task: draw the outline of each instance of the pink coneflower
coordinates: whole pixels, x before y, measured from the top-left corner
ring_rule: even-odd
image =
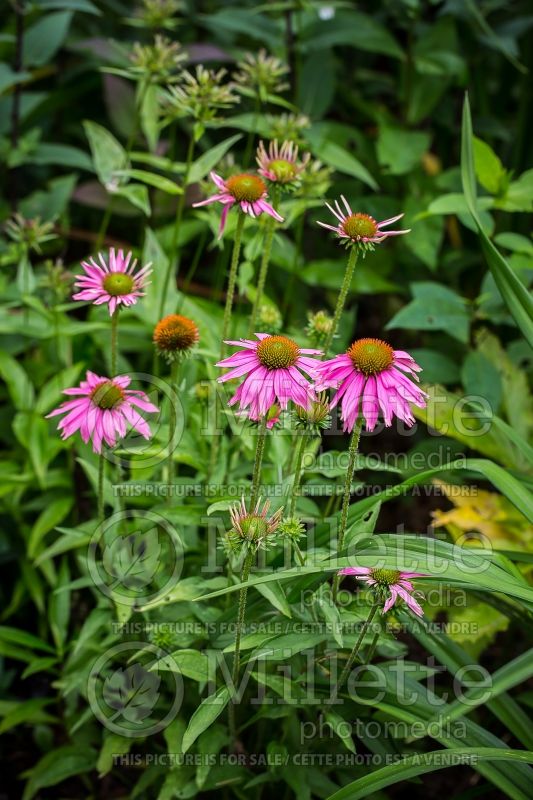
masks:
[[[310,154],[306,153],[303,157],[301,162],[298,164],[298,146],[289,141],[284,141],[280,148],[277,140],[270,141],[268,152],[261,140],[257,149],[256,159],[259,174],[272,182],[284,184],[289,184],[293,182],[305,168],[310,158]]]
[[[266,500],[261,510],[261,499],[257,500],[255,507],[248,511],[243,497],[240,503],[230,507],[230,516],[233,528],[232,532],[238,541],[252,544],[257,547],[263,547],[268,537],[272,535],[278,527],[283,515],[283,508],[279,509],[269,517],[268,513],[270,506],[270,502]]]
[[[373,430],[381,410],[386,426],[391,426],[394,414],[410,426],[416,421],[408,404],[413,403],[421,408],[425,407],[428,395],[417,386],[404,372],[410,373],[413,378],[418,381],[417,373],[422,369],[407,352],[393,349],[389,344],[378,339],[364,338],[354,342],[346,352],[316,366],[319,375],[315,387],[317,391],[334,386],[339,388],[331,402],[333,408],[341,400],[341,416],[344,426],[344,431],[351,432],[361,412],[365,420],[367,430]]]
[[[121,303],[128,307],[137,303],[137,298],[145,294],[144,289],[147,284],[146,280],[151,271],[151,263],[145,266],[136,273],[134,271],[137,264],[137,259],[132,260],[132,253],[128,252],[126,257],[121,249],[116,253],[113,247],[109,252],[108,263],[102,253],[98,254],[99,265],[93,257],[81,264],[86,274],[78,278],[75,285],[82,290],[72,296],[74,300],[87,300],[98,306],[107,302],[111,316]]]
[[[423,616],[423,609],[413,596],[414,588],[410,579],[421,577],[427,577],[422,574],[413,572],[405,572],[397,570],[362,567],[347,567],[338,572],[342,575],[353,575],[358,579],[363,581],[369,586],[373,587],[382,600],[386,598],[382,613],[387,613],[400,597],[409,607],[417,616]]]
[[[245,173],[233,176],[225,180],[212,170],[210,176],[220,192],[204,200],[193,204],[194,208],[217,202],[223,203],[224,207],[222,211],[219,229],[219,239],[222,235],[229,210],[234,204],[238,203],[242,211],[254,218],[265,212],[281,223],[283,219],[278,213],[266,200],[267,192],[267,187],[264,181],[258,175]]]
[[[146,394],[141,391],[127,389],[131,381],[131,377],[124,375],[109,379],[87,371],[85,380],[77,387],[63,390],[64,395],[77,395],[76,399],[66,402],[46,416],[50,418],[62,414],[67,414],[57,425],[64,440],[79,430],[83,441],[87,443],[91,438],[94,452],[101,453],[103,440],[110,447],[116,445],[117,437],[124,438],[129,429],[135,430],[148,440],[152,435],[148,424],[134,407],[137,407],[148,413],[156,413],[159,409],[150,402]]]
[[[306,408],[309,400],[315,399],[315,392],[302,371],[314,379],[319,362],[307,355],[321,355],[321,350],[299,348],[293,340],[285,336],[256,333],[257,341],[245,339],[225,343],[243,348],[231,356],[218,362],[217,367],[231,368],[229,372],[218,378],[218,382],[223,382],[247,375],[245,379],[229,402],[230,406],[238,402],[240,410],[249,409],[249,417],[256,420],[265,416],[275,402],[284,410],[290,400]]]
[[[344,211],[337,200],[334,208],[326,202],[327,207],[338,221],[339,225],[332,225],[318,221],[319,225],[336,233],[338,237],[344,240],[347,246],[358,245],[364,249],[372,249],[374,244],[378,244],[389,237],[409,233],[411,230],[385,231],[383,228],[396,222],[403,217],[403,213],[378,223],[372,216],[362,213],[354,213],[344,196],[340,196],[346,210]]]

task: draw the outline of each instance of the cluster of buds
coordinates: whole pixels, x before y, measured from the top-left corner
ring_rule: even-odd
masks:
[[[265,501],[262,508],[260,499],[249,512],[243,497],[239,503],[230,508],[230,515],[232,527],[226,534],[225,541],[226,549],[230,552],[238,552],[242,550],[251,550],[255,552],[259,549],[265,549],[277,541],[274,535],[277,531],[283,515],[283,508],[279,509],[270,516],[268,514],[271,502]]]
[[[262,304],[259,308],[258,315],[259,323],[261,330],[267,333],[274,334],[279,332],[283,326],[283,320],[280,312],[274,305],[268,304]]]
[[[290,141],[297,145],[302,146],[305,144],[305,139],[302,133],[311,126],[311,121],[308,116],[301,114],[286,113],[276,116],[269,116],[268,121],[271,138]]]
[[[176,314],[171,314],[159,321],[154,330],[153,339],[157,352],[169,363],[181,361],[189,356],[192,352],[199,339],[199,333],[197,325],[190,319],[184,316]]]
[[[53,222],[41,222],[40,216],[32,219],[26,219],[20,214],[16,213],[13,217],[5,223],[5,230],[10,239],[20,245],[22,249],[28,252],[33,251],[41,255],[41,245],[58,237],[53,232],[54,226]]]
[[[154,30],[162,29],[173,30],[178,26],[179,22],[175,18],[175,14],[183,10],[183,4],[182,0],[143,0],[142,6],[135,11],[134,17],[128,20],[129,24],[135,27],[146,28]]]
[[[286,517],[288,518],[283,518],[278,527],[278,533],[280,537],[285,537],[293,542],[297,542],[306,535],[305,527],[302,521],[296,517]]]
[[[290,69],[278,58],[268,55],[265,49],[261,49],[258,54],[248,53],[244,56],[243,60],[237,63],[238,71],[234,76],[238,89],[243,95],[257,99],[261,103],[267,102],[269,95],[277,94],[289,88],[289,84],[284,79]]]
[[[46,294],[52,297],[54,303],[60,303],[64,301],[72,291],[72,286],[74,278],[73,274],[65,269],[62,260],[57,260],[47,259],[44,264],[44,273],[42,277],[41,282]]]
[[[162,650],[170,653],[177,649],[180,645],[178,634],[170,626],[158,624],[154,629],[149,632],[149,638],[151,643]]]
[[[299,196],[311,199],[316,198],[323,198],[329,190],[332,184],[333,169],[324,165],[318,160],[313,160],[309,165],[307,169],[302,173],[296,193]]]
[[[162,83],[176,80],[176,75],[181,69],[181,64],[187,59],[187,55],[180,44],[159,34],[155,36],[153,44],[145,45],[136,42],[133,46],[130,56],[131,66],[130,71],[135,79],[143,79],[151,83]]]
[[[316,312],[308,312],[308,323],[305,329],[305,331],[314,346],[322,346],[326,341],[331,331],[333,324],[333,319],[325,310],[320,310]]]
[[[166,95],[167,106],[171,116],[176,117],[188,116],[195,120],[195,139],[199,140],[207,124],[212,124],[219,119],[218,111],[232,106],[240,101],[238,96],[233,92],[233,84],[223,82],[227,73],[223,68],[217,71],[207,69],[202,65],[198,65],[194,73],[186,71],[182,74],[179,86],[171,86]]]
[[[322,392],[316,396],[316,400],[310,400],[307,407],[295,405],[294,410],[294,416],[296,428],[304,429],[310,432],[317,433],[330,427],[331,421],[330,407],[326,392]]]

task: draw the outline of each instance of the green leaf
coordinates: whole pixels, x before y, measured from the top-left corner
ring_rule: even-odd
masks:
[[[418,330],[440,330],[445,332],[462,342],[467,343],[469,338],[470,315],[465,300],[452,290],[441,284],[426,282],[418,282],[411,285],[414,299],[400,310],[386,325],[386,329],[404,328]]]
[[[160,659],[150,667],[150,671],[157,671],[161,670],[166,671],[178,672],[186,677],[201,683],[207,683],[211,678],[209,666],[209,659],[206,654],[197,650],[187,649],[183,649],[174,651],[167,656]]]
[[[16,408],[20,410],[26,410],[32,407],[34,402],[34,392],[32,384],[22,366],[14,359],[5,352],[0,352],[0,374],[2,378],[7,385],[11,398]]]
[[[473,150],[476,176],[480,184],[490,193],[494,195],[500,194],[505,188],[507,178],[507,174],[500,160],[490,146],[477,137],[473,137]]]
[[[121,186],[114,190],[114,194],[125,198],[135,207],[140,209],[146,216],[150,216],[151,212],[148,190],[145,185],[137,184],[130,184],[125,186]]]
[[[203,179],[221,160],[231,147],[242,138],[242,134],[236,134],[219,143],[196,159],[191,166],[188,178],[188,183],[195,183]]]
[[[397,763],[382,768],[364,776],[349,784],[328,797],[327,800],[362,800],[386,787],[399,782],[403,782],[422,774],[426,774],[443,768],[460,765],[475,764],[480,760],[494,761],[503,760],[516,761],[522,763],[533,763],[533,753],[528,751],[514,750],[507,750],[503,748],[467,748],[461,747],[416,754],[402,759]]]
[[[127,167],[128,160],[126,151],[114,136],[107,129],[96,123],[88,120],[84,120],[83,124],[85,132],[89,141],[94,167],[100,181],[105,186],[112,183],[116,172]]]
[[[32,66],[42,66],[51,60],[63,43],[67,35],[72,17],[70,10],[46,15],[40,19],[25,32],[24,39],[24,64]]]
[[[18,84],[28,80],[32,75],[26,71],[17,72],[13,71],[7,63],[0,63],[0,94]]]
[[[461,374],[463,385],[468,394],[477,395],[486,399],[489,403],[494,413],[498,412],[502,397],[502,383],[499,372],[491,361],[478,351],[470,351],[467,355],[463,364]]]
[[[20,724],[28,724],[35,726],[42,724],[56,723],[57,719],[46,711],[44,708],[52,702],[52,698],[36,698],[17,704],[14,709],[7,713],[0,724],[0,736]]]
[[[33,559],[36,555],[39,547],[43,539],[47,533],[61,523],[69,513],[74,503],[74,499],[70,494],[54,500],[47,505],[41,513],[34,524],[31,531],[28,544],[28,558]]]
[[[325,50],[338,45],[345,45],[368,52],[378,53],[400,59],[404,59],[404,53],[386,26],[377,21],[373,15],[352,11],[338,10],[330,20],[318,20],[303,30],[301,40],[305,50],[313,52]]]
[[[94,769],[96,758],[94,751],[88,746],[81,747],[77,745],[66,745],[54,749],[39,760],[35,767],[30,770],[30,778],[24,789],[22,800],[31,800],[41,789],[56,785],[71,777],[89,772]]]
[[[63,390],[72,386],[78,378],[83,366],[80,362],[59,372],[50,379],[41,389],[35,405],[35,409],[36,413],[44,415],[51,411],[55,404],[65,397],[62,394]]]
[[[177,184],[165,177],[148,171],[137,169],[123,169],[115,172],[116,175],[135,179],[143,183],[158,189],[170,195],[177,195],[183,193],[183,189]]]
[[[230,700],[230,693],[228,687],[224,686],[215,691],[217,692],[205,698],[192,715],[184,735],[182,745],[182,752],[186,753],[199,736],[218,718]]]
[[[310,145],[310,149],[314,156],[335,169],[343,173],[356,178],[375,190],[379,188],[377,183],[371,174],[363,164],[343,147],[330,139],[326,138],[323,132],[317,125],[305,132]]]
[[[410,131],[397,127],[391,127],[381,124],[377,144],[377,154],[380,165],[390,174],[397,175],[408,173],[421,164],[422,157],[429,148],[431,139],[430,134],[425,132]]]
[[[477,226],[483,252],[492,275],[505,303],[519,328],[529,343],[533,348],[533,297],[522,283],[518,277],[487,236],[481,224],[477,208],[476,184],[474,170],[472,122],[468,97],[466,95],[463,108],[461,166],[461,173],[463,185],[463,190],[469,210]]]

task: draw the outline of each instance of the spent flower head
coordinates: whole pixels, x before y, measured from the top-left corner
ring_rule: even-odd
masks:
[[[158,353],[169,363],[182,360],[188,357],[199,340],[199,333],[197,325],[193,320],[178,314],[170,314],[159,321],[155,327],[153,335],[154,344]]]
[[[187,55],[179,42],[173,41],[157,33],[152,44],[142,44],[138,42],[134,43],[130,56],[131,66],[129,70],[136,79],[141,78],[151,83],[162,83],[176,80],[177,73],[181,71],[181,65],[187,59]]]
[[[284,78],[289,72],[288,66],[275,56],[269,55],[265,49],[261,49],[258,53],[246,53],[243,59],[237,63],[238,70],[233,77],[237,85],[237,90],[248,97],[255,97],[263,103],[268,100],[268,95],[277,94],[289,88],[289,84]]]
[[[54,226],[54,222],[41,222],[40,216],[30,219],[24,218],[21,214],[15,213],[12,218],[6,221],[5,226],[6,233],[10,238],[21,246],[23,250],[35,252],[41,254],[41,245],[58,237],[53,232]]]

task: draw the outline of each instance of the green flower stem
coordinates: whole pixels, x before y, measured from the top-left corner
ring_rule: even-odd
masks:
[[[179,233],[185,205],[186,191],[194,153],[194,135],[191,134],[189,141],[186,158],[185,168],[182,187],[183,191],[178,198],[170,252],[163,281],[158,314],[159,318],[163,316],[172,270],[175,269],[177,275],[180,262],[178,244]]]
[[[349,447],[349,458],[345,481],[341,511],[337,547],[337,552],[341,554],[344,544],[344,540],[347,522],[348,512],[350,502],[351,486],[355,470],[355,464],[357,456],[362,426],[362,419],[358,419],[353,429]],[[336,602],[340,581],[340,576],[336,573],[333,583],[333,601]]]
[[[224,314],[222,331],[221,358],[223,357],[225,345],[224,342],[230,333],[233,302],[238,271],[242,235],[245,218],[245,213],[239,210],[238,215],[232,254]]]
[[[252,510],[259,498],[259,491],[261,479],[261,471],[266,439],[266,415],[262,420],[259,429],[256,445],[256,450],[252,480],[251,497],[251,508]]]
[[[324,356],[326,357],[336,334],[349,290],[351,286],[353,276],[358,257],[358,248],[354,246],[350,249],[348,261],[341,289],[339,293],[332,323],[331,329],[327,337],[324,347]]]
[[[238,684],[240,667],[240,648],[242,632],[244,625],[248,586],[243,586],[240,591],[239,596],[239,600],[235,641],[235,646],[232,676],[233,691],[235,696]],[[241,583],[247,583],[253,561],[254,555],[254,550],[250,549],[245,558],[241,575]],[[232,698],[229,705],[229,723],[231,740],[235,741],[236,737],[235,705]]]
[[[102,451],[99,456],[98,467],[98,478],[97,501],[97,517],[100,524],[104,521],[104,477],[105,459]]]
[[[117,372],[118,348],[118,319],[119,311],[118,307],[113,313],[111,317],[111,378],[115,377]]]
[[[175,475],[175,468],[172,447],[175,435],[176,427],[176,411],[173,399],[174,394],[177,394],[177,382],[179,362],[176,360],[171,364],[170,383],[171,392],[170,401],[169,426],[169,440],[168,444],[169,450],[167,459],[168,469],[168,482],[170,488],[173,484]],[[171,491],[167,496],[167,503],[171,502],[172,498]]]
[[[304,566],[306,562],[305,561],[305,557],[296,541],[293,541],[292,544],[293,549],[298,561],[301,566]]]
[[[255,331],[257,317],[264,291],[269,266],[274,234],[276,226],[276,221],[272,216],[268,216],[264,242],[264,247],[259,272],[255,298],[250,319],[248,334],[250,337]],[[279,187],[275,184],[273,192],[273,207],[276,211],[279,203]]]
[[[297,447],[296,461],[294,471],[294,477],[288,515],[290,517],[294,516],[296,504],[302,477],[302,463],[306,445],[307,443],[307,433],[303,432]]]
[[[379,602],[376,602],[371,608],[369,615],[366,621],[363,625],[359,636],[355,644],[343,670],[333,690],[333,691],[328,703],[333,703],[336,701],[339,692],[346,681],[355,661],[360,648],[366,634],[379,607]]]

